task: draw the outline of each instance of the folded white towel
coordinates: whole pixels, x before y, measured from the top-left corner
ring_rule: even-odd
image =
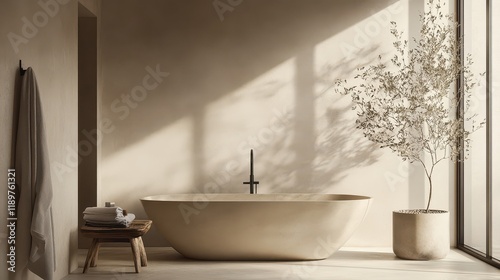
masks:
[[[135,215],[131,213],[126,213],[122,208],[118,207],[87,207],[83,213],[83,218],[87,225],[96,226],[115,227],[128,227],[133,220],[135,219]]]
[[[84,214],[83,219],[86,221],[93,220],[91,221],[108,222],[115,222],[125,218],[123,217],[125,217],[122,213],[114,215],[104,214],[100,215],[88,214]]]
[[[106,214],[110,215],[123,214],[123,209],[119,207],[87,207],[83,213],[84,214],[90,214],[97,215]]]
[[[128,213],[125,217],[125,223],[128,227],[130,224],[135,219],[135,215],[132,213]]]
[[[112,227],[116,226],[121,227],[128,227],[132,222],[135,218],[135,215],[132,213],[128,213],[128,215],[121,217],[123,218],[118,218],[112,221],[99,220],[91,219],[85,219],[87,225],[94,226]]]

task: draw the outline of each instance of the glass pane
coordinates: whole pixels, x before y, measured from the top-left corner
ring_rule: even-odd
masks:
[[[493,222],[492,227],[493,232],[492,241],[492,245],[493,249],[492,253],[493,257],[500,260],[500,95],[500,30],[499,26],[500,22],[500,1],[496,0],[497,1],[491,1],[492,21],[492,70],[491,74],[492,80],[492,100],[492,169],[492,202],[493,200],[492,219]]]
[[[487,152],[486,145],[486,129],[481,129],[472,134],[471,139],[472,140],[470,149],[468,153],[468,158],[464,164],[464,243],[482,252],[486,252],[486,174],[487,163],[486,156]],[[464,40],[465,54],[471,54],[474,62],[472,69],[473,73],[484,73],[486,70],[486,0],[464,0]],[[486,82],[483,78],[480,85],[475,90],[471,101],[468,115],[477,114],[476,122],[479,123],[486,119]],[[467,128],[471,129],[473,125],[471,121],[465,123]]]

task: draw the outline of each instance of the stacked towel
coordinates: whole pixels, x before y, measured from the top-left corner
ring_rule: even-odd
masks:
[[[107,227],[128,227],[133,220],[135,219],[135,215],[131,213],[126,213],[122,208],[118,207],[87,207],[83,213],[84,214],[83,218],[88,226]]]

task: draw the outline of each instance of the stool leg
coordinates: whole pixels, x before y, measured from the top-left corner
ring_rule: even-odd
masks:
[[[138,237],[138,243],[140,251],[141,262],[141,266],[145,267],[146,265],[147,267],[147,257],[146,252],[145,250],[143,241],[141,237]]]
[[[96,267],[97,265],[98,255],[101,243],[99,241],[96,246],[95,252],[93,258],[91,260],[90,267]]]
[[[140,251],[138,243],[137,238],[131,238],[130,241],[131,246],[133,255],[134,264],[136,273],[139,273],[140,271]]]
[[[92,259],[93,259],[95,249],[96,249],[99,243],[98,239],[96,238],[94,238],[88,251],[84,267],[82,273],[86,273],[86,272],[88,269]]]

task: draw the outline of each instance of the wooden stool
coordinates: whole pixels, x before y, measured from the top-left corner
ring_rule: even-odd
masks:
[[[94,267],[97,265],[98,253],[101,243],[106,242],[126,242],[130,243],[133,255],[134,264],[136,273],[140,272],[139,260],[142,267],[143,266],[147,266],[147,258],[143,242],[141,236],[148,232],[152,224],[152,220],[134,220],[129,227],[125,228],[100,227],[86,226],[82,226],[80,230],[85,237],[94,238],[88,252],[83,270],[85,274],[89,266]]]

